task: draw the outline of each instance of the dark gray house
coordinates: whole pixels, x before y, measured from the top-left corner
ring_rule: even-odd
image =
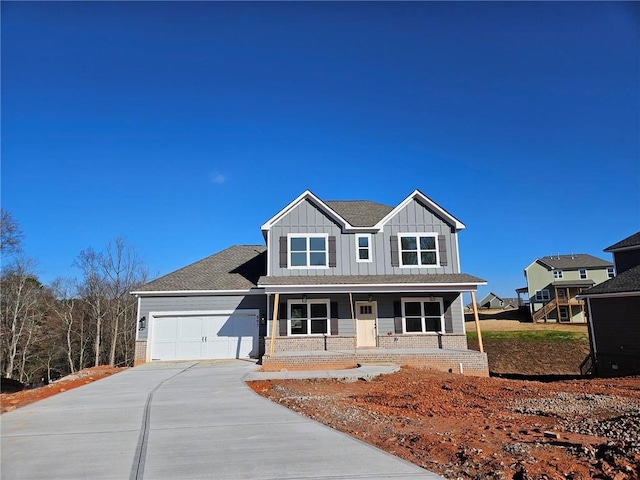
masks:
[[[613,254],[616,276],[583,292],[579,297],[586,298],[592,359],[595,373],[600,376],[640,374],[640,231],[605,249]]]
[[[263,368],[296,368],[311,364],[345,364],[385,361],[411,363],[464,373],[487,374],[486,355],[467,349],[463,311],[462,294],[485,284],[484,280],[461,272],[457,236],[465,225],[417,190],[395,207],[368,201],[323,201],[309,191],[304,192],[265,223],[262,228],[266,246],[234,246],[147,284],[134,293],[138,298],[137,362],[180,359],[262,357]]]

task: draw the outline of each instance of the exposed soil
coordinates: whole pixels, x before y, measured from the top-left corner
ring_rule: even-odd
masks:
[[[616,379],[578,380],[547,383],[495,378],[481,378],[438,373],[405,367],[398,373],[379,377],[371,381],[343,382],[332,380],[251,381],[250,386],[258,393],[302,414],[337,429],[450,479],[597,479],[628,480],[640,478],[640,377]]]
[[[0,403],[1,413],[7,412],[31,403],[71,389],[76,388],[125,370],[126,368],[106,366],[100,366],[96,367],[88,368],[62,378],[48,385],[38,388],[29,389],[14,393],[7,393],[0,394]]]

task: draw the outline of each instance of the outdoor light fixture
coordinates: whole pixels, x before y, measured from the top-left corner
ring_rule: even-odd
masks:
[[[372,302],[373,298],[372,295],[369,295],[368,297],[368,301],[371,302]]]
[[[144,316],[140,318],[139,323],[139,330],[141,331],[145,329],[146,325],[146,317]]]
[[[307,296],[305,295],[303,295],[302,300],[303,303],[306,303],[307,301]]]

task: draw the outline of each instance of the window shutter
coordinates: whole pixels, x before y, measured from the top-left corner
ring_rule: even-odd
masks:
[[[279,236],[279,264],[280,268],[288,268],[288,249],[287,240],[288,240],[286,236]]]
[[[336,259],[336,237],[334,236],[329,236],[328,239],[328,255],[329,267],[335,267],[337,266]]]
[[[448,264],[447,260],[446,241],[446,237],[443,235],[438,235],[438,245],[439,253],[440,265],[443,266],[447,266]]]
[[[338,302],[330,302],[330,313],[331,317],[330,322],[330,335],[338,335],[339,333],[338,321],[339,317],[338,312]]]
[[[402,319],[401,302],[399,301],[395,301],[393,302],[394,310],[394,329],[396,334],[401,334],[402,332]]]
[[[278,317],[279,315],[279,336],[287,336],[287,303],[280,303],[279,308]]]
[[[390,238],[390,242],[391,248],[390,252],[391,254],[391,266],[394,267],[399,267],[399,260],[398,243],[398,239],[397,235],[393,234]]]

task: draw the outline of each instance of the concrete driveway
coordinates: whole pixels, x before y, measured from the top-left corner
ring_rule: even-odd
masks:
[[[255,369],[254,363],[241,361],[153,363],[134,368],[97,382],[55,396],[2,415],[1,476],[3,480],[26,479],[245,479],[364,479],[413,478],[436,479],[440,477],[299,415],[256,395],[242,381],[243,376]]]

